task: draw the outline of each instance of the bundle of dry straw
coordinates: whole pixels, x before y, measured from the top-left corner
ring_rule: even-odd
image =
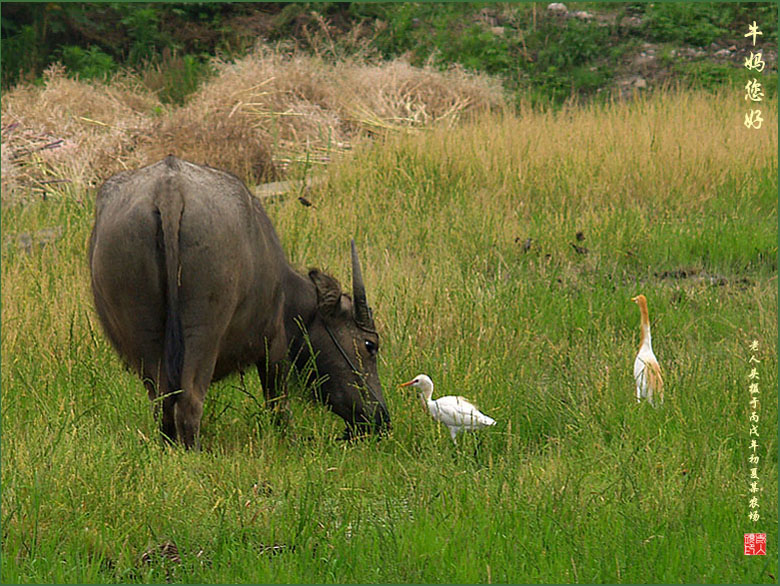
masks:
[[[494,80],[455,68],[443,72],[428,68],[415,68],[400,60],[372,65],[350,61],[331,63],[299,53],[281,54],[261,44],[247,57],[231,63],[214,60],[216,74],[181,107],[164,106],[136,77],[126,73],[102,84],[71,79],[61,65],[47,69],[41,86],[21,85],[2,96],[2,195],[5,202],[59,190],[65,193],[97,185],[117,171],[151,163],[168,154],[230,170],[251,183],[278,177],[294,162],[327,163],[333,155],[348,151],[359,140],[405,129],[420,129],[436,124],[455,124],[465,113],[498,108],[505,102],[500,85]]]

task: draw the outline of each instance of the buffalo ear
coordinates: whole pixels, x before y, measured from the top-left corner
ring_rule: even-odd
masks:
[[[332,316],[336,315],[344,310],[340,283],[334,278],[316,269],[311,269],[308,274],[316,287],[318,308],[323,314]]]

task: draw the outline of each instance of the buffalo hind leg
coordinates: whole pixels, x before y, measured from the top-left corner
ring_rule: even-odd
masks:
[[[199,431],[205,395],[206,394],[191,388],[189,391],[185,390],[178,399],[175,404],[175,415],[176,431],[179,439],[187,449],[195,448],[200,450]]]
[[[187,449],[200,448],[199,432],[206,392],[213,376],[218,351],[211,339],[202,339],[199,344],[195,339],[188,339],[183,366],[181,392],[173,396],[175,400],[175,427],[178,438]]]
[[[175,406],[177,398],[176,394],[169,393],[161,397],[162,403],[161,433],[164,441],[169,444],[174,444],[177,439],[177,431],[175,421]]]
[[[171,393],[168,389],[166,377],[160,376],[159,368],[155,373],[147,372],[144,373],[143,382],[147,390],[148,396],[152,404],[154,418],[159,426],[162,438],[164,442],[170,444],[175,443],[177,436],[174,415],[174,406],[176,399],[176,393]]]

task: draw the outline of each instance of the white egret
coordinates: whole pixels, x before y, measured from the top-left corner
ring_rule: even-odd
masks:
[[[474,405],[464,398],[459,396],[445,396],[432,401],[433,387],[433,381],[426,374],[420,374],[413,379],[399,386],[405,387],[410,386],[418,388],[420,397],[434,419],[443,423],[449,428],[452,440],[457,445],[456,438],[457,433],[467,430],[474,430],[484,427],[495,425],[496,421],[480,412]]]
[[[630,299],[639,306],[640,314],[641,337],[639,350],[634,363],[634,377],[636,384],[636,396],[637,402],[646,397],[652,406],[654,403],[654,395],[658,396],[659,401],[663,404],[663,381],[659,365],[652,348],[649,316],[646,297],[641,294]]]

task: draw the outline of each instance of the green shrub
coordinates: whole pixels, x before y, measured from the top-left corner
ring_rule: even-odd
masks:
[[[562,23],[555,19],[541,19],[537,29],[527,37],[527,45],[536,49],[533,61],[521,61],[522,65],[532,88],[531,93],[532,102],[542,101],[546,102],[559,103],[568,98],[573,94],[588,95],[609,82],[614,68],[611,64],[612,51],[608,48],[614,44],[613,28],[593,22],[585,22],[574,19]]]
[[[175,57],[167,61],[160,67],[155,68],[160,77],[160,86],[158,90],[158,95],[162,103],[183,104],[186,98],[196,90],[200,84],[211,75],[213,71],[208,60],[208,56],[185,55],[181,57]]]
[[[43,57],[37,43],[37,35],[34,25],[17,26],[7,19],[2,18],[2,30],[3,34],[2,45],[2,86],[6,87],[13,83],[28,72],[35,72],[39,70],[43,61]]]
[[[125,28],[130,41],[130,46],[126,58],[130,65],[137,65],[156,56],[163,47],[170,45],[170,39],[160,31],[159,13],[157,7],[126,4],[118,4],[117,8],[122,16],[120,22]]]
[[[94,78],[105,79],[117,70],[117,64],[111,55],[106,53],[96,46],[91,46],[86,50],[77,46],[70,45],[62,48],[61,57],[62,62],[66,67],[70,75],[78,75],[79,77],[89,79]]]
[[[762,31],[761,46],[777,46],[777,5],[769,2],[747,3],[686,2],[568,3],[570,11],[586,10],[596,17],[585,21],[552,17],[543,3],[354,3],[332,2],[258,3],[74,3],[51,2],[45,3],[6,3],[2,13],[3,87],[7,88],[20,79],[35,79],[52,62],[62,58],[71,70],[85,77],[104,76],[122,66],[142,71],[171,64],[175,69],[166,83],[160,71],[154,86],[163,100],[179,103],[208,75],[207,56],[217,54],[226,59],[240,56],[253,45],[260,29],[274,41],[293,41],[298,47],[330,60],[351,57],[393,59],[402,57],[417,67],[428,63],[444,69],[454,64],[500,77],[508,90],[532,94],[536,100],[558,104],[574,95],[590,99],[598,89],[607,87],[624,54],[635,51],[642,41],[700,46],[740,41],[754,19]],[[734,75],[717,63],[705,66],[689,65],[679,70],[685,80],[709,88],[730,80]],[[630,15],[641,18],[643,26],[629,30],[610,24]],[[676,68],[666,55],[660,63],[667,68]]]
[[[683,42],[699,46],[706,46],[738,31],[747,32],[747,26],[755,20],[764,34],[762,40],[772,42],[777,40],[777,9],[774,3],[661,2],[645,4],[646,30],[653,40]]]

